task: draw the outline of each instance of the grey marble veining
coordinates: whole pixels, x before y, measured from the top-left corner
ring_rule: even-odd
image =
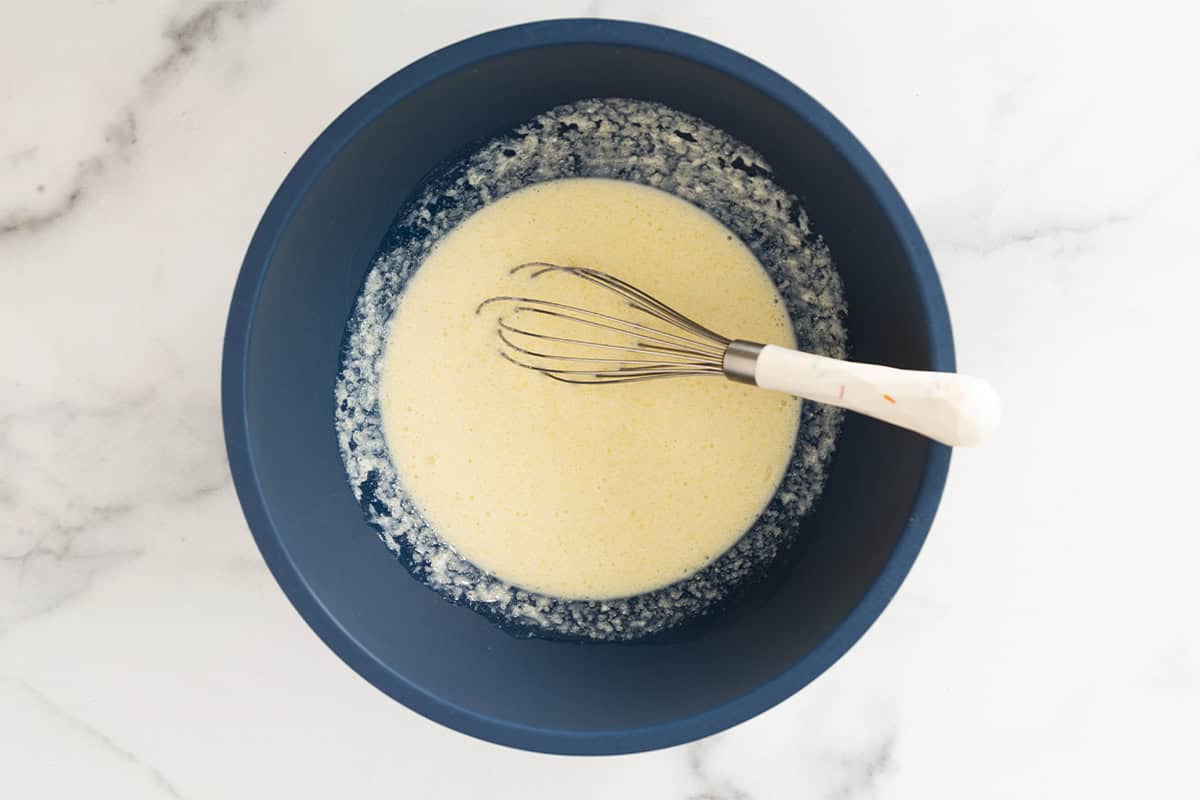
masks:
[[[170,44],[170,50],[136,79],[138,90],[134,98],[102,126],[103,135],[96,151],[78,156],[71,178],[53,193],[58,197],[47,206],[44,201],[36,208],[0,208],[0,236],[39,232],[72,212],[84,198],[90,187],[117,163],[129,158],[138,142],[138,117],[197,55],[207,45],[217,42],[226,24],[244,24],[271,7],[271,0],[218,0],[204,4],[180,19],[167,22],[162,35]],[[31,145],[13,152],[7,159],[12,164],[38,157],[38,145]],[[35,190],[39,195],[47,190],[46,184],[38,184]]]
[[[0,16],[0,295],[0,792],[6,797],[235,798],[380,796],[709,800],[1197,796],[1191,749],[1200,708],[1199,543],[1192,506],[1200,428],[1189,406],[1200,390],[1194,363],[1200,116],[1194,95],[1196,8],[1164,0],[1126,9],[1068,0],[1034,4],[694,2],[314,2],[71,2],[12,6]],[[568,759],[503,750],[438,727],[384,698],[326,651],[281,596],[252,544],[227,475],[219,415],[218,371],[226,306],[245,247],[266,203],[300,152],[350,102],[403,64],[466,35],[530,18],[586,14],[643,19],[689,30],[738,48],[793,79],[838,115],[885,166],[924,230],[945,283],[961,366],[993,379],[1007,402],[1005,427],[988,448],[956,454],[942,508],[915,570],[879,621],[847,656],[803,692],[731,731],[681,748],[624,758]]]

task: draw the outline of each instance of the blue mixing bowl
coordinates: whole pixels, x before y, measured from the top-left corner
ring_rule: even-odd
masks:
[[[948,469],[950,450],[906,431],[850,414],[845,422],[823,497],[802,531],[797,555],[732,607],[683,636],[663,642],[593,644],[513,638],[468,609],[454,606],[412,578],[367,525],[347,482],[334,434],[334,388],[344,328],[364,276],[394,217],[434,165],[553,106],[590,97],[620,96],[658,101],[711,122],[759,151],[774,168],[777,183],[799,196],[840,267],[849,309],[847,324],[854,358],[913,369],[954,370],[952,335],[944,298],[928,250],[905,205],[876,162],[836,119],[796,86],[750,59],[703,39],[657,27],[613,21],[565,20],[528,24],[484,34],[438,51],[393,75],[352,105],[305,152],[273,198],[250,244],[233,296],[224,345],[222,396],[226,442],[236,489],[255,539],[274,576],[307,623],[350,666],[385,693],[431,719],[477,737],[529,750],[582,754],[625,753],[681,744],[737,724],[795,693],[841,657],[879,615],[912,565],[934,516]]]

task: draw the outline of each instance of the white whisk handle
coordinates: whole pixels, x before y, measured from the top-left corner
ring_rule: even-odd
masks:
[[[755,384],[763,388],[781,391],[806,399],[842,407],[916,432],[947,445],[972,446],[983,442],[999,424],[1001,404],[996,391],[985,380],[961,374],[903,370],[885,366],[838,360],[767,344],[758,355],[754,375]]]

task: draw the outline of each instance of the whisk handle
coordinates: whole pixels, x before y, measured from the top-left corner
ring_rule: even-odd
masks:
[[[998,395],[987,381],[962,374],[904,370],[885,366],[838,360],[766,344],[762,349],[755,364],[754,381],[760,387],[785,392],[806,399],[842,407],[919,433],[947,445],[970,446],[980,444],[998,426],[1001,410]]]

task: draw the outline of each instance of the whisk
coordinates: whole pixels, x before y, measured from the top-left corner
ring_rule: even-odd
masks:
[[[907,370],[830,358],[778,346],[728,338],[704,326],[628,282],[600,270],[530,261],[511,271],[528,271],[533,279],[554,272],[587,281],[618,296],[634,313],[625,318],[547,299],[519,296],[488,297],[475,311],[494,305],[503,306],[496,325],[503,357],[514,364],[562,382],[574,384],[614,384],[687,376],[716,376],[848,409],[919,433],[944,444],[967,447],[981,443],[998,425],[1000,413],[999,397],[986,381],[961,374]]]

